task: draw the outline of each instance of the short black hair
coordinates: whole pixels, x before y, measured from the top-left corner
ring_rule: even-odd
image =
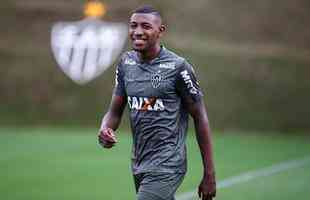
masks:
[[[159,11],[152,6],[150,5],[144,5],[142,6],[141,6],[134,10],[132,14],[137,13],[148,14],[152,14],[157,16],[161,18],[161,15]]]

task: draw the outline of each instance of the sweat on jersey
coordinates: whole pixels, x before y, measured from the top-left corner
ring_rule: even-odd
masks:
[[[142,63],[135,51],[126,52],[122,57],[117,67],[115,81],[114,95],[123,96],[127,98],[129,110],[130,122],[133,135],[132,162],[132,169],[134,174],[152,172],[185,173],[187,168],[186,159],[186,149],[185,142],[188,123],[188,113],[182,101],[183,98],[191,98],[196,101],[201,98],[202,94],[195,76],[192,66],[183,58],[163,47],[162,46],[158,57],[147,63]]]

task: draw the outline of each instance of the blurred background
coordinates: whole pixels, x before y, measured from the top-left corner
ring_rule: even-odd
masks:
[[[272,174],[280,169],[287,169],[282,173],[269,175],[251,182],[218,190],[217,199],[260,200],[273,200],[308,199],[310,180],[310,140],[309,136],[310,124],[309,120],[310,112],[310,0],[189,0],[152,1],[132,0],[121,1],[104,0],[107,10],[103,19],[107,21],[127,23],[132,10],[143,4],[151,4],[160,10],[168,27],[163,43],[166,47],[185,57],[193,64],[204,93],[213,134],[214,153],[217,176],[219,186],[228,178],[248,171],[261,169],[278,163],[285,162],[284,166],[271,168]],[[83,19],[83,10],[86,0],[2,0],[0,4],[0,183],[0,197],[7,200],[90,199],[135,199],[135,195],[130,168],[130,158],[131,140],[127,113],[124,118],[118,133],[119,144],[110,151],[101,149],[97,142],[96,136],[101,119],[108,108],[114,83],[115,66],[111,67],[95,80],[83,86],[77,85],[64,74],[57,65],[52,55],[50,41],[52,24],[61,21],[77,21]],[[181,195],[185,192],[194,191],[200,180],[202,171],[199,150],[191,127],[188,139],[189,171],[179,191]],[[125,50],[131,48],[128,43]]]
[[[137,0],[119,1],[106,0],[107,12],[103,20],[127,23],[130,12],[141,4],[152,4],[161,11],[168,26],[168,30],[164,40],[164,44],[186,58],[194,65],[205,95],[212,126],[217,129],[233,129],[300,130],[309,130],[310,126],[308,118],[310,111],[310,77],[310,29],[308,25],[310,18],[310,5],[308,0],[273,0],[249,1],[241,0],[233,1],[215,0],[175,1],[141,1]],[[53,1],[41,0],[2,0],[0,8],[1,12],[0,53],[1,66],[0,70],[0,115],[1,125],[39,125],[60,124],[97,125],[109,104],[113,83],[114,67],[112,67],[96,80],[83,87],[77,85],[68,78],[64,74],[57,66],[52,56],[50,45],[50,33],[52,24],[59,21],[76,21],[82,19],[85,0],[57,0]]]

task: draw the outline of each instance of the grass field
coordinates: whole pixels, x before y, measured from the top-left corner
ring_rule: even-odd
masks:
[[[130,171],[130,162],[131,138],[129,134],[119,134],[119,143],[114,149],[104,150],[97,144],[96,135],[96,129],[60,128],[0,128],[0,197],[4,200],[53,200],[57,199],[74,200],[96,199],[113,200],[125,200],[135,199],[132,177]],[[284,135],[276,133],[266,133],[262,135],[258,133],[232,132],[226,133],[216,132],[214,136],[215,161],[218,181],[240,174],[250,170],[255,170],[288,160],[303,158],[310,156],[310,137],[303,135]],[[217,200],[249,200],[263,199],[268,200],[289,200],[297,198],[301,200],[309,199],[310,193],[310,164],[301,167],[289,170],[267,177],[263,177],[244,183],[237,184],[230,187],[218,190]],[[199,151],[192,133],[188,135],[188,145],[189,169],[186,177],[177,194],[195,190],[201,175],[201,161]]]

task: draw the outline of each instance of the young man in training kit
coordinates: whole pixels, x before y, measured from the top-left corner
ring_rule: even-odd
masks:
[[[160,39],[165,31],[159,12],[150,6],[144,6],[134,11],[130,17],[129,28],[129,35],[131,40],[133,51],[126,52],[122,57],[117,67],[116,74],[115,87],[110,106],[108,111],[103,118],[99,134],[99,143],[106,148],[112,148],[117,141],[114,133],[120,122],[124,108],[128,103],[131,126],[133,136],[132,167],[138,200],[173,200],[175,192],[180,185],[186,172],[186,151],[185,142],[188,123],[188,113],[193,117],[197,139],[200,149],[204,168],[202,180],[198,189],[199,196],[204,200],[212,200],[216,193],[215,172],[213,163],[210,130],[206,111],[203,101],[202,93],[198,85],[192,66],[183,58],[177,55],[160,45]]]

